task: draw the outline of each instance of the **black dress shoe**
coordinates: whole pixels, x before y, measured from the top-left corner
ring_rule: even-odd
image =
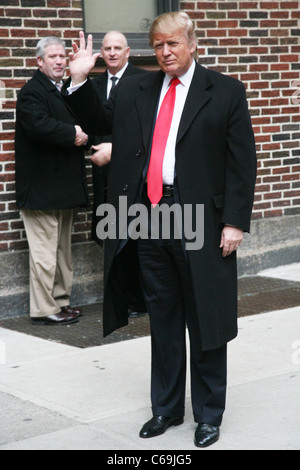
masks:
[[[129,318],[133,319],[141,317],[146,315],[146,312],[138,312],[131,310],[129,310]]]
[[[184,422],[184,418],[173,418],[161,416],[155,416],[145,424],[140,432],[140,438],[148,438],[155,437],[159,435],[164,434],[167,429],[171,426],[176,426],[180,425]]]
[[[213,444],[219,440],[220,434],[219,427],[213,426],[208,424],[202,423],[203,424],[199,424],[196,430],[195,435],[195,445],[198,447],[207,447]]]
[[[63,306],[65,307],[61,307],[61,313],[66,314],[73,314],[77,316],[78,317],[82,317],[83,315],[82,310],[78,308],[73,308],[69,306]]]
[[[68,314],[58,313],[58,314],[45,317],[41,317],[31,318],[31,323],[34,325],[67,325],[72,324],[78,322],[78,316],[74,314]]]

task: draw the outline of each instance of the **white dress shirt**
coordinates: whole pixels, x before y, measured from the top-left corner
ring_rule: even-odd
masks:
[[[109,98],[110,93],[112,86],[112,82],[111,78],[114,77],[118,78],[117,79],[116,84],[117,85],[119,81],[122,77],[125,71],[128,66],[128,61],[123,68],[116,74],[114,75],[109,72],[109,70],[107,70],[108,77],[107,90],[107,98]]]
[[[195,69],[195,60],[187,72],[183,75],[179,77],[181,83],[176,86],[176,98],[173,118],[166,147],[163,166],[163,184],[168,185],[173,185],[174,181],[176,152],[176,144],[177,136],[182,115],[185,104]],[[169,87],[172,77],[166,74],[163,84],[160,97],[158,112]]]
[[[118,80],[116,83],[117,86],[118,82],[122,77],[125,71],[128,66],[128,61],[125,66],[115,75],[113,75],[107,70],[108,77],[107,90],[107,99],[109,96],[112,85],[112,83],[111,78],[114,76],[118,78]],[[71,81],[70,85],[67,90],[68,94],[70,95],[74,93],[87,82],[87,78],[85,81],[77,85],[73,86],[72,81]]]
[[[183,75],[179,77],[181,83],[176,86],[176,98],[173,118],[166,147],[163,166],[163,184],[168,185],[173,185],[174,183],[176,152],[176,144],[177,136],[182,115],[186,100],[193,77],[196,65],[194,59],[192,64],[188,71]],[[173,77],[166,74],[163,84],[160,96],[158,111],[169,88],[170,83]],[[86,82],[86,81],[74,87],[71,84],[67,93],[72,94]],[[124,74],[125,68],[123,72]]]

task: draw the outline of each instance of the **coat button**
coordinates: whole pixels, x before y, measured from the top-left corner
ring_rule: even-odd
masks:
[[[126,184],[125,186],[124,184],[123,191],[123,192],[127,192],[129,188],[130,187]]]
[[[139,149],[136,153],[136,157],[138,158],[142,157],[142,151]]]

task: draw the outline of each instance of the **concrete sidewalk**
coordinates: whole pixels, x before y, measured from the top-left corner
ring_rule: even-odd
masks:
[[[196,450],[193,440],[196,425],[193,421],[190,400],[189,377],[187,383],[186,417],[183,426],[169,429],[163,436],[143,441],[138,435],[140,428],[151,416],[149,391],[150,387],[150,338],[146,337],[87,349],[81,349],[52,342],[0,328],[0,450],[104,450],[153,451],[180,450],[189,452]],[[239,338],[229,344],[229,364],[227,409],[221,431],[221,438],[210,450],[300,450],[300,298],[299,307],[239,318]],[[300,263],[266,271],[260,275],[300,281]]]

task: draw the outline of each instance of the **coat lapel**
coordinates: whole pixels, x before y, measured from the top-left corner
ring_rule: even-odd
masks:
[[[57,91],[57,88],[52,83],[49,78],[38,69],[35,73],[33,77],[36,80],[45,88],[47,92],[53,92]]]
[[[147,148],[153,129],[154,119],[149,119],[149,116],[156,116],[156,111],[158,103],[159,95],[164,78],[164,73],[160,71],[149,76],[148,74],[140,83],[141,91],[136,98],[136,104],[140,118],[145,148]],[[213,84],[206,69],[197,64],[186,102],[183,112],[177,138],[177,143],[182,139],[197,115],[201,110],[210,100],[210,95],[207,91]]]
[[[74,117],[74,113],[72,109],[67,102],[63,99],[62,95],[53,84],[47,76],[43,74],[40,70],[37,70],[33,78],[39,82],[46,90],[49,93],[55,93],[57,97],[61,100],[64,105],[68,110],[73,117]],[[66,85],[67,87],[70,82],[70,78],[65,82],[65,87]]]
[[[101,100],[106,101],[107,99],[107,87],[108,75],[106,70],[105,72],[98,76],[93,79],[94,81],[95,88]]]
[[[183,112],[182,117],[179,128],[177,139],[177,143],[182,139],[197,115],[210,99],[210,95],[207,91],[212,85],[213,83],[210,78],[207,71],[203,66],[197,65],[195,71],[194,75],[187,98]]]
[[[158,104],[158,99],[162,84],[165,75],[161,72],[151,74],[151,76],[147,75],[144,80],[141,80],[140,85],[141,90],[136,99],[136,104],[141,124],[142,131],[145,148],[148,148],[153,129],[154,120],[154,116],[156,116],[156,111]],[[153,115],[153,119],[151,118]]]

